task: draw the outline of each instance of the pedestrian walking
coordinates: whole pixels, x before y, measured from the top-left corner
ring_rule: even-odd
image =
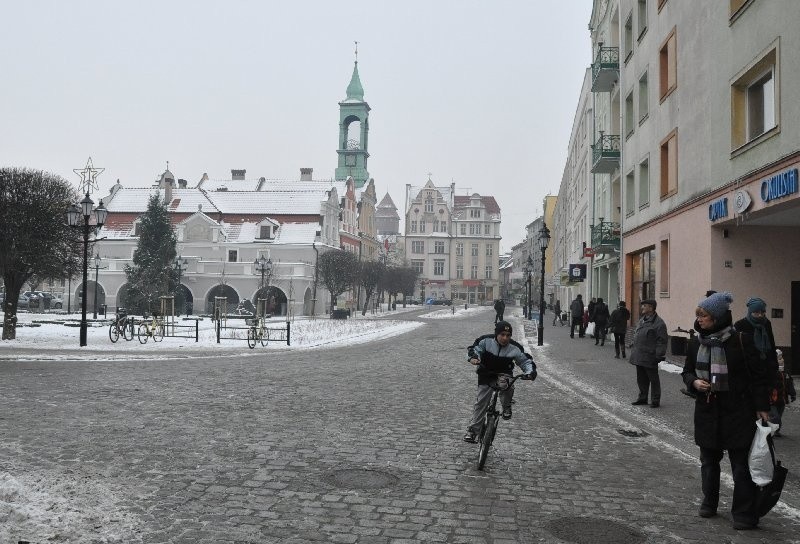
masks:
[[[584,320],[584,329],[588,328],[588,323],[593,321],[592,317],[595,307],[597,303],[597,299],[593,297],[588,304],[586,308],[586,317]],[[595,338],[595,332],[590,333],[590,337]]]
[[[620,358],[620,351],[622,358],[626,358],[625,345],[625,338],[630,317],[630,311],[628,310],[624,301],[620,301],[618,306],[610,315],[610,327],[614,334],[615,342],[615,358]]]
[[[564,325],[560,300],[556,300],[554,308],[554,313],[553,326],[555,326],[557,320],[563,327]]]
[[[636,366],[639,395],[632,405],[643,405],[648,403],[648,389],[650,394],[650,406],[655,408],[660,406],[661,391],[658,364],[665,358],[668,338],[666,323],[656,314],[657,301],[650,299],[641,301],[641,316],[634,331],[633,342],[629,362]]]
[[[796,401],[796,392],[791,375],[785,371],[785,365],[782,351],[778,348],[776,352],[778,367],[775,386],[772,388],[770,396],[770,410],[769,421],[780,426],[773,436],[781,436],[782,420],[786,404]]]
[[[734,329],[729,316],[729,306],[732,301],[730,293],[720,292],[711,295],[698,303],[694,327],[699,335],[691,338],[682,376],[687,388],[696,392],[694,416],[694,435],[696,444],[700,447],[701,477],[703,496],[698,515],[705,518],[716,516],[719,501],[720,481],[720,464],[724,451],[728,452],[734,484],[731,508],[734,530],[756,529],[759,520],[755,510],[756,487],[751,478],[748,463],[748,454],[755,432],[754,417],[763,421],[768,420],[769,397],[767,368],[759,359],[758,353],[750,338]]]
[[[590,320],[595,323],[595,345],[603,346],[606,338],[608,323],[610,316],[608,307],[604,302],[603,298],[598,298],[593,310],[593,315],[590,315]]]
[[[778,363],[777,364],[776,348],[771,321],[766,316],[766,302],[762,299],[757,297],[753,297],[748,299],[746,303],[747,311],[747,315],[734,323],[734,329],[751,337],[756,348],[759,352],[759,358],[763,362],[776,374]]]
[[[575,328],[577,325],[580,338],[584,337],[584,333],[585,329],[583,324],[584,306],[581,294],[577,294],[575,301],[574,299],[570,305],[571,321],[570,337],[574,338]]]
[[[494,308],[496,312],[495,323],[505,320],[504,319],[505,302],[501,299],[497,299],[494,304]]]

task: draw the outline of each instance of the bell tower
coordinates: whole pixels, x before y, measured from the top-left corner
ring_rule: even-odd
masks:
[[[335,180],[346,180],[349,175],[353,178],[356,188],[363,187],[369,178],[369,174],[367,170],[368,150],[368,118],[370,107],[364,100],[364,91],[359,78],[357,55],[357,41],[356,44],[356,58],[351,79],[346,91],[346,98],[339,103],[340,109],[339,136],[337,152],[338,156],[338,163],[335,173]]]

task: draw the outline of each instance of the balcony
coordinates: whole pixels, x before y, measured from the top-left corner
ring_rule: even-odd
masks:
[[[619,47],[601,47],[592,66],[592,92],[610,92],[619,78]]]
[[[601,217],[599,223],[591,227],[591,239],[592,249],[595,254],[615,254],[619,252],[620,248],[620,225],[617,223],[605,221]]]
[[[601,130],[600,135],[597,141],[592,147],[592,152],[593,158],[591,172],[598,174],[610,174],[620,167],[621,143],[621,139],[619,135],[605,135]]]

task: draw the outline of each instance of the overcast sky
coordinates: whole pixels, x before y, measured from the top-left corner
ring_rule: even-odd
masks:
[[[206,171],[212,179],[230,178],[230,169],[247,169],[247,178],[298,179],[300,167],[314,167],[314,178],[332,178],[337,159],[338,107],[352,74],[354,41],[359,40],[359,73],[370,106],[369,167],[380,198],[388,191],[399,208],[403,208],[405,184],[423,185],[430,172],[436,185],[457,184],[458,195],[473,192],[494,195],[503,211],[502,248],[506,251],[524,237],[524,226],[540,214],[543,195],[557,194],[584,70],[591,62],[588,29],[592,0],[409,0],[402,2],[263,1],[162,1],[55,0],[4,3],[1,39],[3,84],[0,90],[0,166],[25,166],[54,172],[78,184],[72,169],[84,167],[88,157],[106,170],[98,179],[102,196],[117,179],[129,187],[150,185],[166,168],[194,185]]]

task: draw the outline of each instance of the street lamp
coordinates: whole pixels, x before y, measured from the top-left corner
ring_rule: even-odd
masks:
[[[538,337],[537,346],[543,346],[543,331],[544,329],[543,322],[545,299],[544,289],[545,283],[545,256],[546,250],[549,244],[550,236],[550,232],[546,225],[544,222],[539,234],[539,241],[541,252],[541,272],[540,295],[539,310]]]
[[[101,199],[98,207],[94,209],[95,217],[95,225],[90,225],[90,219],[94,203],[87,192],[84,199],[80,203],[80,207],[76,204],[72,204],[66,212],[67,216],[68,226],[75,228],[82,229],[83,239],[82,295],[81,311],[82,315],[80,326],[80,346],[83,347],[87,345],[87,322],[86,320],[87,302],[88,251],[89,237],[90,232],[97,232],[103,225],[107,217],[108,211],[104,206]],[[78,221],[83,217],[83,222]]]
[[[525,264],[524,268],[524,272],[526,279],[527,286],[526,307],[527,316],[529,320],[532,319],[531,280],[533,270],[534,266],[531,256],[529,255]]]
[[[175,258],[173,265],[173,269],[177,272],[177,282],[175,292],[175,296],[178,297],[178,290],[181,285],[181,277],[183,273],[188,267],[188,262],[185,258],[184,260],[180,255]],[[185,313],[185,301],[183,297],[181,297],[181,307],[179,311],[180,315],[181,314]]]
[[[259,291],[261,297],[266,298],[266,293],[262,292],[265,285],[265,276],[266,274],[268,284],[273,270],[273,265],[271,258],[267,259],[262,255],[254,261],[255,268],[257,272],[260,272],[261,276],[261,283]],[[264,308],[263,313],[266,314],[266,308]],[[256,300],[256,304],[258,305],[258,300]]]
[[[98,287],[98,283],[99,269],[102,268],[104,269],[108,267],[100,267],[101,259],[98,253],[94,256],[95,268],[95,275],[94,298],[94,308],[93,319],[97,320],[98,304],[98,292],[97,294]]]

